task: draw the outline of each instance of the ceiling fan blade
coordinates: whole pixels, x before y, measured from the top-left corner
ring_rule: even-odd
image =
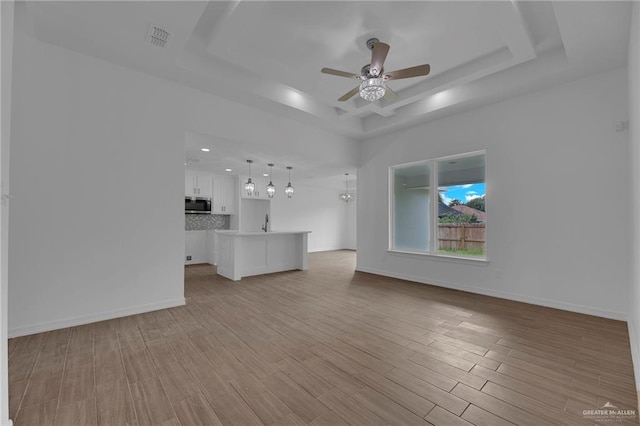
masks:
[[[373,47],[370,68],[371,75],[378,76],[382,72],[384,62],[390,48],[389,44],[378,42],[373,45]]]
[[[396,92],[395,92],[387,85],[385,90],[385,94],[383,98],[383,99],[388,102],[392,102],[399,98],[398,97],[398,96]]]
[[[352,97],[359,92],[359,86],[356,86],[355,88],[348,92],[338,99],[338,101],[342,101],[341,102],[349,100]]]
[[[412,67],[383,74],[386,80],[394,80],[414,77],[427,75],[430,71],[430,66],[427,64]]]
[[[322,73],[339,76],[350,78],[354,78],[359,79],[361,76],[358,74],[351,73],[333,69],[329,68],[322,68],[321,71]]]

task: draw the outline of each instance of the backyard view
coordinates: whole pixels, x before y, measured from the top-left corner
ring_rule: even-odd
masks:
[[[486,254],[485,164],[483,151],[482,151],[391,167],[392,201],[393,208],[390,217],[391,237],[390,246],[392,250],[414,253],[439,254],[456,257],[477,258],[485,258]]]
[[[458,256],[485,257],[486,248],[485,229],[486,216],[485,207],[485,183],[480,183],[457,185],[449,187],[440,187],[438,201],[439,205],[438,212],[438,252],[444,254],[450,254]]]

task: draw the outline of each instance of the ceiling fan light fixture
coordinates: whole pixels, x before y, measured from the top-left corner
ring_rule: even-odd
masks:
[[[366,44],[368,49],[372,51],[370,63],[362,67],[360,74],[356,74],[329,68],[322,68],[321,73],[354,79],[360,79],[364,81],[342,96],[337,100],[340,102],[346,102],[358,93],[365,100],[371,102],[377,101],[386,95],[386,101],[390,103],[396,100],[399,96],[390,88],[385,84],[389,80],[396,80],[428,75],[430,71],[430,65],[424,64],[390,72],[384,72],[384,63],[390,48],[388,44],[381,42],[376,38],[370,38]]]
[[[376,101],[380,99],[385,95],[386,89],[386,84],[384,78],[370,78],[363,81],[360,85],[359,93],[362,98],[370,102]]]

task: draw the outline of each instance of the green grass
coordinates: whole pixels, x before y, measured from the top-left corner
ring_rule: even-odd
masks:
[[[444,249],[439,249],[438,253],[447,254],[458,256],[481,257],[485,256],[484,250],[480,249],[468,249],[464,250]]]

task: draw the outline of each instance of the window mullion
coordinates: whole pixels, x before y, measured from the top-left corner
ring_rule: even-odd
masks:
[[[395,208],[396,198],[395,189],[396,185],[395,178],[395,168],[391,167],[388,172],[388,212],[389,216],[388,239],[388,245],[389,249],[395,248]]]
[[[430,164],[430,200],[431,210],[429,227],[430,231],[429,248],[429,253],[437,253],[437,228],[439,207],[438,204],[438,188],[437,175],[438,177],[437,168],[437,161],[431,159]]]

